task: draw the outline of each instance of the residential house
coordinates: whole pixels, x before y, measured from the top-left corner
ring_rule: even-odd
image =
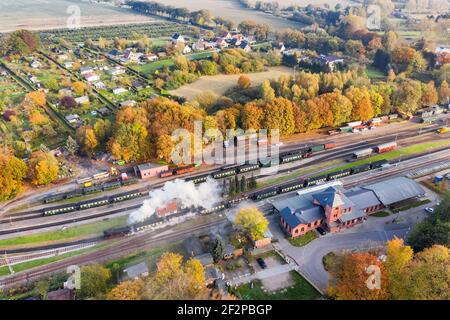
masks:
[[[199,40],[195,42],[192,46],[192,49],[195,51],[201,51],[205,50],[205,41],[203,39],[199,39]]]
[[[115,88],[112,90],[113,94],[117,95],[126,93],[127,91],[128,93],[128,90],[122,87],[117,87],[119,88]]]
[[[89,103],[90,101],[88,96],[84,96],[76,98],[75,99],[76,103],[79,105],[81,105]]]
[[[205,277],[206,285],[208,286],[214,284],[216,280],[221,279],[222,277],[222,273],[215,267],[212,266],[204,268]]]
[[[197,260],[205,267],[213,266],[214,265],[214,261],[213,257],[211,253],[205,253],[192,257]]]
[[[155,54],[151,53],[149,54],[143,55],[141,58],[141,60],[146,60],[152,62],[154,62],[158,60],[159,59],[157,55]]]
[[[29,66],[34,69],[40,68],[41,67],[41,63],[38,61],[34,59],[29,63]]]
[[[137,102],[134,100],[128,100],[126,101],[125,101],[121,103],[120,102],[120,107],[133,107],[137,105]]]
[[[119,51],[114,49],[115,50],[110,51],[107,55],[109,58],[114,60],[115,59],[119,59],[122,55],[123,54]]]
[[[58,91],[58,95],[61,97],[69,96],[72,97],[73,93],[71,89],[69,88],[63,88]]]
[[[252,49],[249,43],[245,41],[243,41],[239,46],[239,48],[243,50],[244,52],[248,53],[252,51]]]
[[[91,82],[95,82],[100,81],[100,77],[95,73],[91,72],[93,73],[88,73],[84,74],[84,79],[85,77],[86,81]]]
[[[184,43],[186,42],[184,38],[181,34],[177,33],[175,33],[172,37],[172,43],[176,44],[180,43]]]
[[[191,53],[192,51],[191,47],[189,45],[185,45],[185,46],[182,51],[183,54],[185,55]]]
[[[229,45],[227,41],[225,39],[221,38],[216,38],[215,41],[215,45],[221,48],[227,48]]]
[[[333,72],[336,68],[338,65],[342,65],[344,63],[344,59],[341,57],[336,56],[332,55],[320,55],[320,56],[314,59],[313,58],[313,63],[323,66],[327,67],[329,71]]]
[[[159,59],[162,59],[167,57],[167,53],[165,52],[158,52],[157,55]]]
[[[219,36],[221,38],[226,39],[224,40],[229,40],[233,38],[232,34],[231,33],[227,31],[224,31],[220,33]]]
[[[118,66],[116,67],[115,67],[108,71],[109,74],[113,76],[117,76],[125,73],[127,71],[122,67]]]
[[[123,63],[137,63],[143,55],[142,53],[138,53],[134,52],[130,49],[126,49],[122,58],[120,58],[120,61]]]
[[[104,107],[98,110],[98,111],[102,116],[106,116],[110,114],[111,112],[108,108]]]
[[[106,89],[106,85],[101,81],[97,82],[96,82],[93,84],[96,89],[98,90],[102,90]]]
[[[92,67],[88,66],[84,66],[82,67],[81,67],[79,71],[81,75],[89,74],[94,73],[94,69]]]
[[[123,281],[130,280],[136,280],[143,277],[147,277],[149,274],[149,270],[147,264],[144,262],[138,264],[130,266],[123,270],[123,271],[125,275],[122,279]]]
[[[67,61],[63,63],[64,68],[69,69],[73,67],[73,62],[69,61]]]
[[[140,90],[144,89],[144,85],[141,81],[137,80],[136,80],[132,82],[132,89],[136,91],[140,91]]]
[[[73,125],[77,125],[77,124],[81,123],[81,119],[80,119],[79,115],[75,114],[70,114],[65,117],[65,118],[69,123],[69,124],[73,126]]]

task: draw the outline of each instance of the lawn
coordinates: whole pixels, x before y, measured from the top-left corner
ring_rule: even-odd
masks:
[[[434,149],[450,146],[450,140],[439,140],[437,141],[427,142],[414,145],[402,148],[397,149],[386,153],[380,154],[364,159],[353,162],[333,169],[321,174],[327,174],[333,172],[339,171],[366,164],[385,159],[388,160],[392,160],[397,159],[401,157],[408,156],[433,150]]]
[[[305,234],[299,237],[293,238],[289,238],[289,243],[294,246],[299,247],[304,246],[308,244],[317,238],[318,238],[318,236],[317,232],[313,231],[310,231]]]
[[[427,199],[424,200],[415,202],[414,202],[401,207],[396,208],[392,210],[395,214],[396,213],[404,211],[421,206],[431,202],[431,200]]]
[[[22,237],[0,240],[0,247],[3,248],[15,246],[34,244],[47,244],[50,242],[54,242],[62,240],[74,240],[90,236],[101,234],[104,230],[125,225],[127,220],[126,216],[89,224],[87,224],[78,226],[64,230],[60,230],[30,235]]]
[[[384,73],[378,69],[373,67],[368,67],[366,70],[366,74],[369,79],[376,80],[384,80],[386,77]]]
[[[270,293],[264,292],[260,280],[253,281],[253,288],[251,284],[245,284],[231,290],[234,295],[243,300],[315,300],[320,298],[321,296],[305,279],[296,272],[292,271],[290,273],[294,283],[291,287]]]
[[[143,74],[149,74],[157,70],[164,68],[165,66],[170,67],[171,67],[174,63],[173,59],[165,59],[161,60],[143,65],[132,66],[131,68]]]
[[[81,250],[60,255],[52,257],[35,260],[30,261],[17,264],[12,266],[15,273],[30,269],[38,267],[44,265],[59,261],[78,255],[91,252],[99,249],[107,245],[103,244],[102,245],[98,245],[88,248]],[[0,276],[6,276],[10,274],[10,271],[7,265],[0,268]]]
[[[369,215],[372,217],[386,217],[390,215],[390,213],[385,211],[381,211],[377,212]]]

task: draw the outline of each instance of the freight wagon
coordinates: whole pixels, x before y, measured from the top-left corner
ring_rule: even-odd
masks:
[[[391,151],[397,148],[397,142],[391,142],[387,143],[381,144],[375,147],[375,151],[378,153],[383,153]]]

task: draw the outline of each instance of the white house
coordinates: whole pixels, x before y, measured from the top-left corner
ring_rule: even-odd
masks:
[[[205,50],[205,42],[201,39],[199,40],[192,45],[192,49],[196,51],[201,51]]]
[[[89,97],[87,96],[83,96],[81,97],[75,98],[76,103],[79,105],[85,104],[89,103]]]
[[[186,45],[183,50],[182,52],[185,56],[185,54],[190,54],[188,53],[192,52],[192,50],[189,45]]]
[[[146,59],[148,61],[153,62],[158,60],[159,59],[157,55],[152,53],[148,54],[147,54],[140,58],[142,59]]]
[[[93,73],[88,73],[84,75],[84,76],[86,80],[86,81],[91,82],[95,82],[100,81],[100,77],[97,74]]]
[[[120,67],[116,67],[112,69],[109,71],[109,75],[110,74],[114,76],[120,75],[125,73],[126,72],[124,68]]]
[[[81,67],[80,70],[79,69],[81,75],[90,74],[88,73],[93,73],[94,71],[94,69],[92,67],[88,66],[83,66],[85,67]]]
[[[121,103],[120,102],[120,107],[133,107],[137,105],[137,102],[134,100],[128,100],[126,101],[125,101]]]
[[[69,61],[65,61],[67,62],[64,62],[63,66],[67,69],[69,69],[73,67],[73,62]]]
[[[172,37],[172,43],[176,44],[179,43],[185,43],[185,39],[184,38],[181,34],[177,33],[175,33]]]
[[[102,82],[101,81],[97,82],[93,84],[96,89],[101,90],[106,89],[106,85]]]
[[[113,94],[117,95],[122,94],[128,92],[128,90],[124,88],[121,87],[113,89]]]
[[[29,65],[31,66],[29,67],[36,69],[40,67],[41,67],[41,63],[40,62],[36,60],[32,60]]]
[[[79,122],[80,121],[80,117],[76,114],[70,114],[65,117],[67,121],[71,124],[75,124]]]

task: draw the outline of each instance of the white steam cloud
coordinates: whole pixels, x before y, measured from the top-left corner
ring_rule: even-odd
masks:
[[[150,198],[144,201],[143,206],[130,214],[128,221],[130,223],[142,222],[154,215],[157,208],[164,208],[171,202],[176,201],[183,207],[202,207],[206,209],[212,209],[214,205],[221,201],[221,189],[219,183],[210,177],[206,182],[196,186],[192,181],[188,182],[181,180],[168,181],[162,188],[156,189],[149,193]]]

